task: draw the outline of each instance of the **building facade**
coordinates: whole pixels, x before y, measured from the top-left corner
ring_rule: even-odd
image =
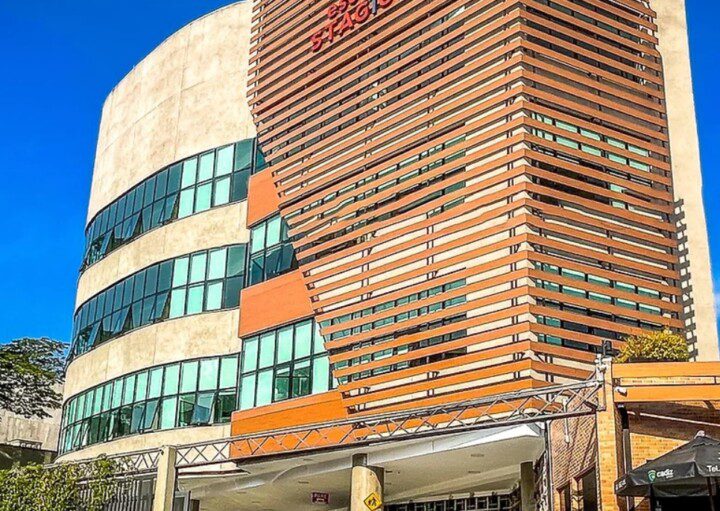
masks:
[[[630,334],[668,328],[685,334],[694,360],[717,360],[718,352],[684,12],[674,0],[361,0],[308,1],[259,0],[233,4],[196,21],[174,34],[129,73],[110,95],[103,110],[88,218],[86,250],[80,277],[60,443],[63,460],[200,442],[308,425],[356,420],[573,383],[593,377],[598,353],[613,354]],[[429,509],[513,509],[544,446],[541,426],[516,425],[491,433],[467,432],[446,442],[412,442],[355,451],[337,449],[319,456],[246,464],[241,478],[235,466],[218,475],[186,475],[180,482],[204,508],[313,509],[303,485],[320,485],[334,496],[333,510],[352,505],[345,490],[358,458],[391,474],[384,494],[398,511],[420,501]],[[445,478],[426,470],[436,462],[446,468]],[[443,500],[457,507],[427,507]]]

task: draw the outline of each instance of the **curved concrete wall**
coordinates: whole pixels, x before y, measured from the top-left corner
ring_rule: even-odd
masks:
[[[249,232],[247,228],[247,202],[241,202],[206,211],[202,213],[190,216],[149,232],[128,244],[112,252],[101,261],[91,266],[80,276],[76,298],[76,309],[99,292],[130,275],[157,262],[181,256],[193,252],[225,245],[249,242]]]
[[[255,136],[256,131],[245,99],[249,56],[251,1],[233,4],[200,18],[173,34],[137,65],[108,96],[102,113],[88,214],[88,223],[101,210],[137,184],[168,165],[201,152]],[[241,348],[237,332],[240,311],[236,309],[187,316],[140,328],[108,342],[75,359],[68,367],[65,390],[65,400],[102,383],[145,368],[195,358],[236,353]],[[87,268],[79,279],[76,306],[80,305],[99,292],[128,276],[152,264],[196,251],[249,241],[246,201],[205,211],[150,231]],[[92,457],[100,452],[110,454],[160,446],[172,439],[172,443],[207,440],[227,434],[228,426],[208,426],[136,435],[93,446],[65,455],[64,459]]]
[[[246,87],[249,53],[251,3],[246,1],[223,8],[193,22],[171,36],[135,67],[111,92],[103,107],[88,215],[88,222],[100,210],[132,187],[165,166],[208,149],[255,136],[255,129],[246,99]]]

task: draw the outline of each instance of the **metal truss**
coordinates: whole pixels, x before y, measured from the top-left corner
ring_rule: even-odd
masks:
[[[151,450],[141,451],[111,456],[102,456],[90,459],[85,459],[48,465],[48,468],[56,467],[60,465],[73,465],[78,467],[81,472],[87,472],[87,477],[80,478],[92,478],[92,462],[102,458],[115,462],[117,465],[117,470],[116,475],[120,477],[140,475],[156,472],[162,452],[159,448]]]
[[[232,437],[225,440],[193,444],[178,447],[176,468],[196,467],[232,461],[240,463],[263,458],[338,447],[352,447],[396,440],[405,440],[491,428],[541,422],[593,414],[604,407],[604,368],[599,364],[595,374],[587,381],[524,390],[462,402],[369,416],[363,416],[345,420]]]

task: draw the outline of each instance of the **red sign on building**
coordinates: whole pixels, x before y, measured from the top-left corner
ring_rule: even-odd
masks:
[[[311,35],[312,51],[315,52],[320,51],[326,44],[330,44],[355,28],[355,27],[364,23],[374,14],[379,10],[391,6],[394,0],[337,0],[330,5],[326,12],[327,21],[324,27]]]

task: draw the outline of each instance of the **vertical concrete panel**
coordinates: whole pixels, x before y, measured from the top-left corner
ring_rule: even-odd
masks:
[[[681,244],[682,270],[684,281],[682,285],[687,299],[686,309],[691,332],[696,339],[697,360],[718,360],[718,340],[707,230],[702,193],[702,178],[689,53],[689,48],[685,8],[685,0],[651,0],[651,7],[657,11],[659,47],[663,59],[674,183],[675,198],[679,203]]]

